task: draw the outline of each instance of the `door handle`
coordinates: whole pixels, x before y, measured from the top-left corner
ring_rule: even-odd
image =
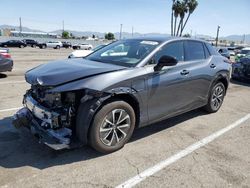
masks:
[[[216,65],[215,64],[211,64],[210,67],[210,68],[214,68],[212,69],[216,68]]]
[[[188,75],[189,73],[189,71],[187,70],[183,70],[179,73],[182,75]]]

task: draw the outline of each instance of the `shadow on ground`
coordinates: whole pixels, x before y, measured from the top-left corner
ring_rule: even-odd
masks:
[[[0,73],[0,79],[6,78],[8,76],[5,74]]]
[[[18,130],[14,128],[11,124],[11,117],[7,117],[0,120],[0,167],[9,168],[16,168],[24,166],[29,166],[40,169],[44,169],[53,166],[68,164],[80,161],[83,161],[99,157],[103,157],[104,155],[98,153],[89,147],[87,146],[80,148],[72,150],[55,151],[51,149],[44,145],[38,143],[36,138],[33,137],[28,131],[24,130]],[[149,126],[135,130],[132,138],[130,142],[133,142],[140,139],[159,132],[165,129],[169,128],[187,120],[198,116],[205,115],[204,111],[196,110],[191,112],[163,121],[159,123],[153,124]]]
[[[249,82],[245,81],[235,80],[236,79],[232,80],[231,78],[230,82],[236,85],[245,86],[246,86],[250,87],[250,82],[248,81]]]

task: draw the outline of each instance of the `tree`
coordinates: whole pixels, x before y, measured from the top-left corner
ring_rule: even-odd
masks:
[[[173,18],[174,14],[173,5],[174,5],[176,0],[173,0],[172,6],[171,17],[171,36],[173,36]]]
[[[190,16],[194,11],[197,7],[198,6],[198,2],[195,0],[189,0],[187,3],[188,11],[188,15],[184,24],[182,28],[181,27],[181,31],[180,36],[181,36],[184,29],[187,23],[187,21],[188,21]]]
[[[68,39],[70,35],[69,32],[65,31],[63,31],[62,34],[62,38]]]
[[[171,16],[171,35],[174,36],[182,36],[183,31],[190,17],[190,16],[194,11],[197,8],[198,4],[197,0],[173,0]],[[179,17],[179,19],[178,28],[176,32],[177,21]],[[185,20],[185,16],[188,13],[187,19]],[[174,24],[173,23],[173,16],[175,17]],[[184,23],[184,19],[185,21]]]
[[[183,22],[185,15],[186,14],[188,10],[187,9],[186,2],[188,1],[182,1],[179,5],[179,14],[180,18],[177,31],[176,34],[177,37],[179,35],[179,31],[182,31],[181,30],[183,26]],[[181,36],[181,32],[180,32],[180,36]]]
[[[113,33],[110,32],[105,34],[105,39],[110,40],[114,40],[115,38]]]
[[[191,36],[191,35],[187,33],[188,34],[184,34],[183,37],[190,38]]]

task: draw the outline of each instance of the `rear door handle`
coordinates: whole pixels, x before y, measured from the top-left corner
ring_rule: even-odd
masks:
[[[189,73],[189,71],[187,70],[183,70],[179,73],[182,75],[188,75]]]
[[[210,67],[210,68],[214,68],[212,69],[216,68],[216,65],[215,64],[211,64]]]

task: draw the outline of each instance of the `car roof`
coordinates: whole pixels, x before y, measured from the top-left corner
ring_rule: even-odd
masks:
[[[250,47],[246,47],[241,50],[250,50]]]
[[[206,41],[198,39],[191,38],[177,37],[170,37],[154,36],[148,36],[144,37],[136,37],[128,39],[125,40],[144,40],[155,41],[161,43],[169,41],[184,40],[189,40],[202,42],[206,42]]]

